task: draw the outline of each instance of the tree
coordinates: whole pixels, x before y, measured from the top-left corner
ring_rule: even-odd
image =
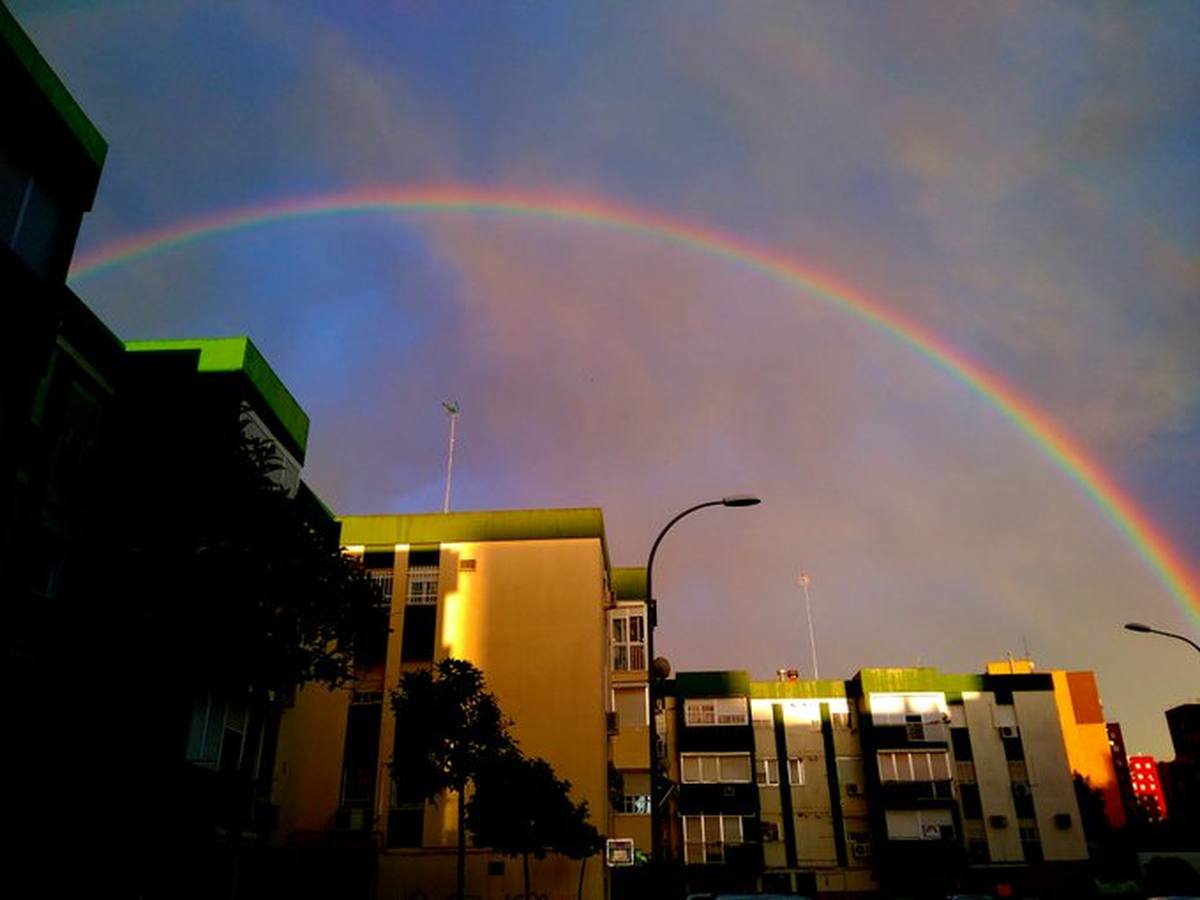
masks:
[[[515,752],[515,745],[494,695],[487,691],[483,673],[467,661],[446,658],[430,669],[406,673],[391,699],[396,721],[396,744],[390,770],[400,793],[435,802],[440,794],[449,790],[458,796],[458,828],[456,896],[462,900],[465,886],[466,794],[468,784],[478,784],[482,772]]]
[[[103,855],[131,871],[112,880],[137,879],[143,894],[168,893],[166,872],[192,867],[211,870],[217,828],[239,839],[253,803],[253,752],[222,751],[218,778],[202,782],[183,758],[197,699],[223,710],[226,700],[244,710],[243,735],[260,734],[268,747],[282,697],[303,683],[341,684],[352,676],[355,644],[377,619],[378,592],[357,563],[340,553],[336,521],[303,484],[293,491],[280,484],[281,458],[274,442],[248,435],[237,415],[205,406],[201,391],[172,404],[147,405],[127,396],[113,425],[108,467],[98,487],[103,526],[88,536],[80,584],[58,639],[63,660],[71,660],[72,689],[110,698],[107,703],[86,703],[69,724],[78,733],[112,735],[89,753],[90,763],[106,775],[93,800],[98,808],[113,810],[113,848]],[[47,743],[58,744],[55,721],[44,730]],[[163,887],[146,887],[156,868],[163,874]],[[271,759],[266,754],[259,777],[270,777]],[[139,834],[138,841],[118,841],[117,834]]]
[[[551,850],[581,860],[580,887],[582,892],[583,870],[587,857],[594,854],[602,844],[597,830],[587,822],[588,810],[586,802],[575,804],[570,798],[570,783],[557,777],[551,765],[542,758],[527,758],[514,749],[494,759],[481,772],[468,807],[467,821],[476,842],[512,857],[521,856],[523,860],[524,896],[531,895],[529,856],[541,859]]]

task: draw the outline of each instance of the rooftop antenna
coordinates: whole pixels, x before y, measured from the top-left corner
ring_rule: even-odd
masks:
[[[460,407],[457,401],[442,401],[442,406],[450,418],[448,450],[445,487],[443,513],[449,513],[450,503],[453,461],[455,444],[456,422],[460,411]]]
[[[803,589],[806,606],[811,649],[814,681],[819,678],[816,643],[809,586],[811,579],[806,573],[801,573],[798,578],[798,583]]]

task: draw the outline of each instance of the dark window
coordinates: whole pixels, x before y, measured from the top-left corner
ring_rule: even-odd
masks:
[[[386,660],[387,646],[389,630],[389,617],[387,608],[381,608],[372,615],[370,622],[358,638],[355,649],[355,661],[358,666],[365,668],[370,668],[383,665]]]
[[[395,809],[390,810],[388,818],[387,846],[391,848],[408,847],[421,847],[423,840],[424,809],[422,805]]]
[[[405,612],[402,635],[401,662],[427,662],[434,660],[437,609],[436,605],[408,605]]]
[[[219,771],[224,775],[232,775],[237,773],[241,758],[243,739],[242,732],[227,727],[223,733],[221,744]]]
[[[487,868],[487,874],[490,876],[502,876],[505,872],[505,862],[502,860],[489,860]]]
[[[982,819],[983,815],[980,792],[977,784],[961,784],[959,787],[964,817],[970,819]]]
[[[13,247],[17,223],[23,208],[30,179],[29,175],[11,159],[0,150],[0,243]]]
[[[1044,857],[1042,848],[1040,843],[1037,839],[1030,841],[1022,841],[1022,848],[1026,862],[1032,864],[1041,863]]]
[[[362,561],[364,567],[370,569],[384,569],[389,570],[394,569],[395,563],[395,550],[365,550]]]
[[[990,861],[988,846],[986,839],[972,839],[968,841],[968,856],[972,863],[986,863]]]
[[[344,757],[341,806],[345,808],[373,809],[378,761],[382,703],[374,704],[356,704],[349,706]]]
[[[1006,737],[1002,739],[1006,760],[1011,761],[1019,761],[1025,759],[1023,748],[1023,744],[1019,735],[1011,737]]]
[[[1018,818],[1025,819],[1032,819],[1035,817],[1034,804],[1031,792],[1027,786],[1022,785],[1024,791],[1014,791],[1014,807]]]
[[[411,550],[408,557],[408,566],[411,568],[429,566],[438,566],[440,563],[440,551],[436,549],[431,550]]]
[[[950,730],[953,752],[956,760],[961,761],[973,761],[973,751],[969,735],[968,729],[964,728],[951,728]]]

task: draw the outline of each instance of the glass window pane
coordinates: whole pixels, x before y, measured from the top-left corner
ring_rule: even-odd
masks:
[[[722,816],[723,839],[727,843],[742,843],[742,821],[740,817],[732,816]]]
[[[726,782],[750,782],[750,758],[747,756],[720,757],[720,780]]]
[[[682,778],[684,782],[694,783],[701,781],[701,769],[699,757],[686,755],[682,757]]]
[[[701,768],[701,780],[705,782],[717,782],[719,779],[719,768],[717,758],[712,756],[700,756]]]

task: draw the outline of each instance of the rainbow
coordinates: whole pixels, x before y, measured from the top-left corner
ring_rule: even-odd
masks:
[[[1105,470],[1055,422],[998,377],[956,351],[924,326],[858,294],[854,289],[732,235],[643,210],[618,206],[588,198],[448,186],[405,189],[375,188],[285,200],[213,213],[112,242],[79,255],[70,272],[75,283],[153,255],[215,237],[286,220],[323,216],[343,216],[382,212],[402,214],[479,214],[585,225],[653,239],[748,268],[799,290],[850,315],[904,345],[975,392],[1025,434],[1062,471],[1077,484],[1143,560],[1195,624],[1200,625],[1200,579],[1164,534]]]

